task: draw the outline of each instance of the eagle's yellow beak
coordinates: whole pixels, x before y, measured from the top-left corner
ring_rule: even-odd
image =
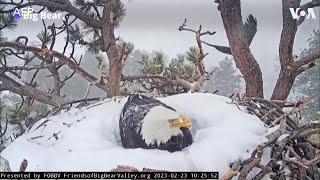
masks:
[[[188,117],[184,116],[181,118],[177,119],[173,119],[169,120],[170,126],[170,127],[175,128],[180,128],[182,127],[187,128],[191,128],[192,124],[190,119]]]

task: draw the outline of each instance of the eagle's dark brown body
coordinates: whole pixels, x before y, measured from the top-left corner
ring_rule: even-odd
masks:
[[[129,96],[127,101],[124,106],[122,111],[120,117],[119,125],[122,144],[124,148],[132,148],[155,149],[167,150],[170,152],[180,151],[187,146],[191,145],[192,141],[192,136],[188,128],[179,128],[183,133],[172,137],[166,142],[157,143],[156,141],[150,144],[146,143],[142,136],[141,131],[143,121],[142,121],[147,114],[150,110],[152,108],[156,106],[163,106],[173,111],[176,111],[172,107],[168,106],[161,102],[157,100],[141,95],[134,94]]]

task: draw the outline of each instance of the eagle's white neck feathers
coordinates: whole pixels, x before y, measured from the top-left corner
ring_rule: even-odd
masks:
[[[181,117],[180,114],[172,110],[162,106],[155,106],[147,113],[143,120],[141,130],[142,138],[145,140],[146,144],[151,144],[155,142],[156,141],[158,145],[162,142],[164,143],[168,141],[171,137],[172,136],[176,136],[183,133],[182,132],[179,128],[174,128],[170,127],[170,125],[168,121],[170,119],[176,119]]]

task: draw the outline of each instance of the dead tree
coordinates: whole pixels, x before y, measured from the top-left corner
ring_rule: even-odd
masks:
[[[205,44],[214,47],[221,52],[233,55],[236,65],[243,75],[246,85],[246,95],[249,97],[263,97],[263,86],[262,73],[258,63],[252,54],[249,47],[256,32],[256,28],[257,22],[252,15],[249,16],[247,21],[244,25],[242,21],[241,4],[241,0],[214,0],[218,5],[218,10],[220,11],[224,26],[225,31],[229,42],[230,47],[218,46],[205,42]],[[313,0],[305,4],[301,4],[300,0],[282,0],[282,9],[283,27],[279,47],[279,57],[281,68],[279,76],[271,98],[272,99],[281,100],[285,100],[288,96],[297,75],[314,66],[317,59],[320,58],[320,50],[317,50],[295,60],[293,53],[293,46],[296,33],[299,25],[303,23],[305,19],[302,15],[297,19],[293,19],[290,12],[290,8],[301,8],[299,12],[303,10],[307,12],[306,9],[320,6],[320,0]]]
[[[193,77],[182,78],[180,77],[170,77],[160,74],[150,74],[146,71],[143,75],[129,76],[123,76],[122,79],[125,83],[139,80],[143,87],[143,88],[149,92],[151,92],[156,89],[163,95],[171,95],[180,93],[191,92],[199,92],[203,85],[204,81],[208,80],[215,71],[209,72],[206,71],[203,62],[208,53],[205,53],[203,49],[203,42],[201,38],[206,35],[214,35],[216,32],[207,31],[203,31],[201,24],[198,29],[187,28],[187,19],[184,19],[184,22],[179,27],[178,31],[185,31],[189,32],[194,33],[197,46],[197,50],[199,50],[199,54],[195,54],[195,61],[194,63],[196,72],[192,75]]]

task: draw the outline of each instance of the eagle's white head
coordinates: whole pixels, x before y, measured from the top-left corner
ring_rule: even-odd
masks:
[[[176,136],[183,133],[180,129],[181,128],[191,128],[192,123],[191,122],[186,116],[184,116],[173,110],[160,105],[161,106],[156,106],[150,109],[150,110],[146,115],[142,121],[141,134],[143,139],[145,140],[146,144],[152,144],[156,142],[157,142],[158,146],[161,142],[163,143],[167,142],[171,137],[172,136]]]

